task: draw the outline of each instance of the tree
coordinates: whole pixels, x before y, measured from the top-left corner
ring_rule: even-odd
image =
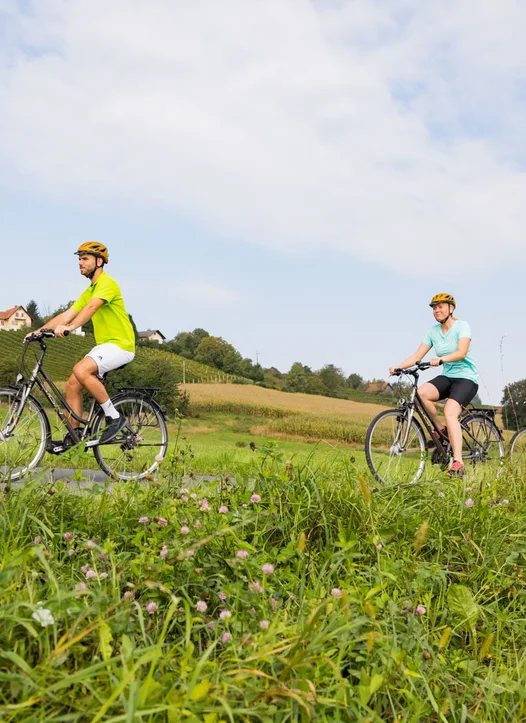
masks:
[[[327,364],[318,373],[326,389],[327,396],[338,396],[344,389],[346,381],[342,369],[339,368],[332,364]]]
[[[36,329],[40,328],[43,324],[43,320],[40,314],[36,301],[32,299],[30,300],[25,308],[30,317],[32,321],[31,326],[32,329]]]
[[[327,390],[321,378],[318,373],[314,373],[307,375],[306,390],[307,394],[323,395],[327,395]]]
[[[299,362],[294,362],[291,367],[287,375],[287,379],[285,389],[290,392],[306,392],[307,388],[307,376],[303,365]]]
[[[356,373],[351,373],[347,378],[346,383],[348,387],[355,390],[360,388],[364,381],[362,376]]]
[[[198,348],[202,340],[210,336],[209,332],[201,328],[196,328],[191,332],[185,331],[179,332],[173,340],[168,343],[170,350],[188,359],[194,359]]]
[[[133,318],[131,314],[129,314],[129,319],[131,323],[133,330],[136,343],[139,339],[138,332],[136,325]]]
[[[194,357],[195,361],[214,367],[218,369],[227,371],[225,368],[225,361],[229,369],[233,367],[238,356],[240,361],[242,359],[233,346],[220,337],[206,336],[200,343],[197,349]]]
[[[526,379],[523,379],[506,386],[503,393],[502,404],[502,413],[504,428],[511,430],[517,430],[526,426]]]

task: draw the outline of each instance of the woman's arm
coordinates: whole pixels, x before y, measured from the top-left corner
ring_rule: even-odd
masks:
[[[451,354],[447,354],[441,357],[441,361],[445,363],[457,362],[463,360],[467,356],[471,342],[471,338],[460,338],[459,341],[457,350]]]
[[[395,369],[403,368],[407,368],[412,366],[418,362],[422,360],[432,347],[426,343],[422,342],[419,346],[416,352],[402,363],[395,366],[389,368],[389,373],[393,374]]]

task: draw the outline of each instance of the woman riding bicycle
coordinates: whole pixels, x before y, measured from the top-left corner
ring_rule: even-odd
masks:
[[[430,416],[437,427],[449,437],[453,454],[453,460],[448,473],[451,477],[464,475],[465,469],[462,459],[462,431],[459,420],[463,408],[472,401],[478,391],[478,371],[470,354],[471,332],[469,324],[456,318],[453,314],[456,307],[456,302],[452,294],[440,293],[434,296],[430,303],[437,324],[433,326],[414,354],[402,363],[389,369],[391,375],[398,369],[407,368],[422,360],[433,347],[437,356],[429,360],[432,367],[443,365],[443,373],[419,387],[418,393]],[[444,409],[446,428],[440,423],[434,402],[447,399]]]

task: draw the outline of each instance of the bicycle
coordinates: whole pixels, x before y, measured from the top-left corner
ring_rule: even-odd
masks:
[[[515,465],[523,466],[526,461],[526,428],[522,428],[515,432],[510,440],[509,451],[510,460]]]
[[[377,481],[384,483],[413,483],[422,477],[428,456],[428,451],[432,449],[431,462],[446,470],[449,466],[452,454],[449,439],[430,417],[417,390],[420,372],[431,368],[430,363],[418,363],[412,367],[395,370],[395,375],[412,377],[412,388],[408,399],[400,399],[398,408],[383,411],[372,420],[366,435],[365,450],[368,466]],[[505,454],[503,438],[495,422],[495,409],[472,408],[461,413],[460,422],[463,433],[463,459],[473,465],[503,459]]]
[[[168,444],[168,433],[164,411],[154,398],[160,388],[136,387],[121,387],[112,399],[114,406],[127,419],[127,424],[112,441],[100,445],[98,439],[105,423],[105,417],[99,405],[93,400],[86,418],[76,415],[43,367],[47,346],[44,340],[54,337],[54,331],[43,329],[25,339],[16,385],[0,388],[0,478],[16,480],[24,477],[39,464],[46,452],[58,456],[83,443],[86,449],[92,449],[98,465],[109,477],[124,480],[141,479],[151,474],[165,457]],[[71,444],[52,441],[50,420],[42,404],[32,393],[35,387],[40,390],[67,429],[71,439]],[[29,377],[24,380],[25,355],[32,342],[38,342],[41,350]],[[71,417],[83,426],[75,428],[71,423]]]

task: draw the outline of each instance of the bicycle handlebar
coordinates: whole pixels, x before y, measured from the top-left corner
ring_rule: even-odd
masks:
[[[33,333],[25,339],[24,338],[24,343],[27,343],[41,341],[45,338],[54,338],[55,336],[54,330],[50,329],[43,328],[38,332]],[[68,331],[64,331],[64,336],[67,336],[72,332]]]
[[[402,374],[406,374],[415,375],[419,371],[424,371],[428,369],[432,366],[429,362],[417,362],[413,367],[405,368],[398,368],[394,370],[393,376],[399,376]],[[439,360],[439,365],[443,364],[443,360]]]

